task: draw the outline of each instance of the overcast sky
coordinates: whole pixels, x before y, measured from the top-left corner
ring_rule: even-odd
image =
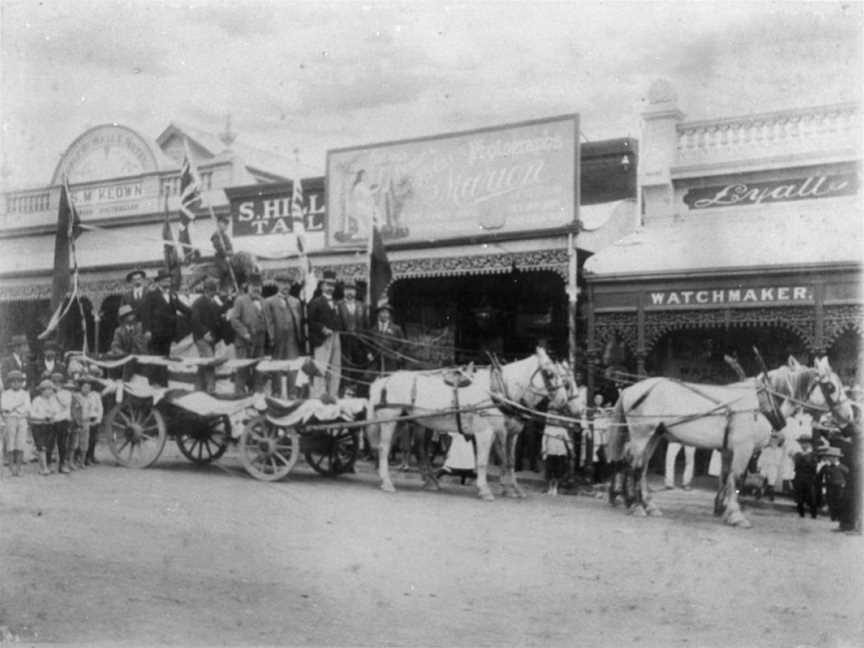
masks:
[[[652,80],[662,77],[672,81],[688,120],[861,99],[862,85],[862,2],[515,2],[417,3],[196,1],[190,2],[53,0],[49,2],[0,0],[2,11],[2,153],[0,183],[8,189],[48,184],[60,155],[86,128],[115,121],[154,139],[172,120],[218,133],[228,113],[242,142],[287,154],[297,147],[304,165],[324,170],[326,149],[468,129],[579,111],[584,135],[589,140],[638,134],[640,104]]]

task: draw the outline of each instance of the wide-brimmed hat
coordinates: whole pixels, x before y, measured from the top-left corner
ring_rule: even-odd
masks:
[[[124,304],[119,307],[118,312],[118,318],[121,319],[129,315],[135,315],[135,312],[131,305],[127,304]]]
[[[336,276],[335,272],[331,271],[324,271],[322,276],[321,283],[329,283],[335,285],[336,281]]]
[[[379,303],[375,310],[376,314],[384,310],[388,311],[392,314],[394,310],[390,303],[386,301]]]
[[[102,389],[102,384],[95,376],[88,374],[83,374],[75,380],[76,387],[79,387],[85,383],[90,384],[92,388],[98,389]]]
[[[8,343],[8,347],[14,347],[29,344],[26,336],[22,334],[16,334],[11,337]]]
[[[170,271],[166,269],[160,269],[155,277],[155,281],[158,282],[164,279],[173,279],[172,275]]]
[[[42,391],[46,389],[50,389],[56,391],[55,385],[51,381],[46,379],[41,381],[38,386],[38,391]]]
[[[58,381],[63,380],[65,379],[65,375],[63,373],[54,371],[56,372],[54,372],[50,373],[49,378],[53,381]]]
[[[351,288],[352,289],[357,290],[357,285],[356,281],[352,278],[348,278],[344,279],[342,283],[343,285],[343,289],[347,288]]]
[[[126,274],[126,282],[130,282],[137,276],[141,276],[141,278],[146,279],[147,276],[145,271],[140,268],[136,268]]]
[[[204,279],[203,286],[203,291],[218,291],[220,286],[219,279],[214,277],[208,277]]]
[[[7,377],[7,381],[11,383],[11,382],[16,381],[26,381],[26,376],[22,371],[18,370],[13,370],[8,373]]]
[[[821,454],[826,456],[831,457],[831,456],[841,458],[843,454],[841,449],[837,447],[832,446],[822,450]]]

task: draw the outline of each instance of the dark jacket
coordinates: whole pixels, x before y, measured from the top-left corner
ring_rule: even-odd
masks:
[[[140,310],[143,303],[150,291],[147,286],[142,286],[141,291],[141,296],[140,300],[135,298],[133,290],[129,290],[123,294],[120,305],[127,305],[131,306],[136,316],[140,318]]]
[[[331,307],[323,295],[310,300],[307,309],[307,317],[309,329],[309,338],[311,346],[314,348],[321,346],[324,342],[327,336],[324,335],[323,328],[326,327],[334,331],[338,331],[342,330],[342,321],[339,314],[339,310],[335,303]]]
[[[222,339],[223,323],[222,315],[227,310],[227,306],[217,304],[214,299],[205,295],[200,295],[192,305],[190,311],[190,327],[193,335],[193,339],[197,341],[203,338],[207,332],[211,333],[213,344]]]
[[[343,363],[358,367],[367,365],[366,355],[367,347],[363,336],[368,334],[369,321],[368,310],[363,302],[356,301],[356,307],[353,315],[343,299],[336,303],[341,321],[341,329],[345,332],[340,341],[343,359]]]
[[[174,338],[177,331],[178,314],[189,317],[190,309],[182,303],[176,293],[170,290],[168,301],[164,298],[161,290],[155,290],[148,293],[143,300],[140,311],[140,319],[144,333],[150,332],[154,339]]]
[[[115,329],[111,345],[110,352],[117,355],[144,354],[147,353],[147,345],[145,341],[140,323],[135,322],[131,328],[122,324]]]
[[[28,388],[32,388],[34,383],[34,365],[30,363],[29,358],[21,358],[21,362],[16,361],[15,356],[11,354],[0,361],[0,375],[4,386],[8,388],[9,384],[8,379],[8,374],[15,369],[21,371],[25,374]]]
[[[401,369],[404,364],[404,345],[405,335],[400,326],[391,322],[388,332],[381,332],[377,324],[370,329],[369,333],[372,338],[370,342],[371,352],[374,358],[372,369],[377,372],[388,373]]]

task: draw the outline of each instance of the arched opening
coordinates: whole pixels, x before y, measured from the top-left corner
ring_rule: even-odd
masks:
[[[420,352],[431,365],[462,363],[472,361],[487,362],[486,351],[493,352],[504,358],[522,357],[531,353],[539,339],[546,339],[552,353],[567,356],[567,308],[564,281],[557,273],[550,271],[514,271],[506,274],[400,279],[391,284],[390,294],[395,310],[395,318],[405,329],[409,339],[425,341],[432,345],[423,352],[412,348],[412,356]]]
[[[862,385],[864,366],[864,348],[862,348],[862,334],[850,326],[840,334],[829,348],[827,354],[831,365],[845,386]]]

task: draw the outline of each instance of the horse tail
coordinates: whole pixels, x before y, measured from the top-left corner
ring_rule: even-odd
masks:
[[[626,454],[626,448],[629,441],[629,429],[627,425],[624,403],[624,393],[623,390],[612,410],[612,419],[607,434],[607,459],[611,462],[615,462],[623,460]]]

